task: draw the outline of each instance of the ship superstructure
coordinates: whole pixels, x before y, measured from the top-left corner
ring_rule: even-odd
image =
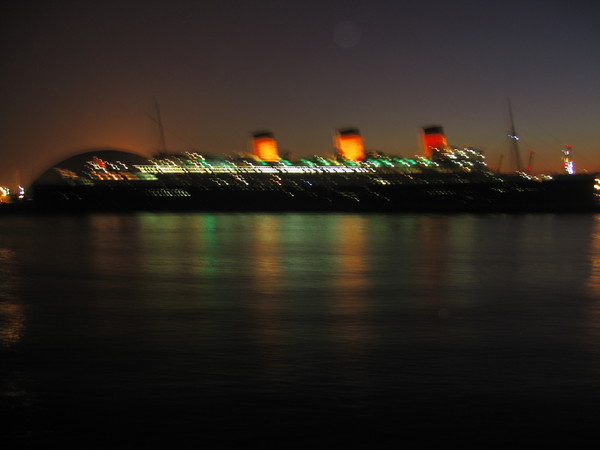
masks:
[[[60,163],[33,185],[32,194],[37,207],[49,210],[208,210],[231,211],[255,210],[276,211],[373,211],[389,212],[410,211],[539,211],[588,207],[592,196],[584,195],[588,181],[581,177],[568,177],[561,181],[547,177],[536,177],[526,174],[501,175],[487,167],[483,152],[472,148],[449,147],[441,127],[433,126],[422,129],[424,155],[406,158],[365,151],[362,137],[356,128],[340,129],[335,134],[336,154],[328,157],[316,156],[291,160],[281,157],[273,133],[268,131],[252,133],[250,153],[231,156],[201,154],[197,152],[161,153],[150,159],[138,157],[126,161],[127,154],[116,152],[92,152],[78,157],[78,164]]]

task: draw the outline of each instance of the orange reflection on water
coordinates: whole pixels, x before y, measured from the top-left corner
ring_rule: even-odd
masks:
[[[24,317],[23,309],[20,305],[8,303],[0,303],[0,317],[2,318],[0,321],[0,341],[3,347],[9,347],[15,344],[21,340],[25,326],[24,325],[25,315]]]
[[[338,259],[336,268],[332,272],[335,292],[333,297],[335,301],[333,305],[335,313],[341,319],[336,323],[335,330],[336,338],[341,342],[351,345],[352,353],[365,351],[373,336],[367,318],[370,298],[368,292],[369,283],[368,279],[369,261],[367,255],[368,244],[367,239],[368,227],[367,218],[360,216],[339,216],[337,222],[338,242],[337,249]]]
[[[419,222],[420,228],[417,236],[419,253],[416,259],[416,274],[415,285],[418,290],[418,295],[431,314],[445,320],[448,316],[448,301],[450,294],[448,286],[454,282],[450,279],[450,261],[448,260],[450,240],[449,221],[443,217],[422,217]]]
[[[25,314],[22,306],[18,304],[13,294],[14,288],[14,276],[12,272],[15,263],[14,258],[14,252],[8,249],[0,249],[0,344],[4,347],[9,347],[14,345],[21,340],[25,327]]]
[[[358,216],[343,216],[338,219],[338,260],[337,277],[335,281],[337,292],[347,294],[348,300],[352,299],[353,305],[353,309],[365,307],[360,302],[356,302],[357,298],[355,294],[359,294],[367,285],[367,278],[368,262],[365,254],[367,225],[364,217]]]
[[[592,240],[589,247],[590,249],[590,272],[587,287],[593,295],[600,297],[600,215],[596,215],[594,218],[594,228],[592,236]]]
[[[281,317],[282,304],[286,299],[282,298],[281,286],[282,280],[281,237],[281,219],[277,216],[261,216],[256,217],[253,227],[252,243],[254,247],[254,258],[249,262],[251,265],[252,283],[255,289],[260,295],[255,296],[251,311],[257,320],[257,325],[254,329],[258,340],[267,347],[265,351],[278,360],[279,345],[284,338],[282,330]]]
[[[261,216],[257,220],[254,229],[254,241],[256,258],[254,260],[253,265],[255,281],[261,291],[268,294],[277,294],[280,288],[282,273],[282,265],[280,252],[281,238],[281,225],[279,217]]]
[[[418,235],[419,251],[419,261],[417,265],[418,270],[417,275],[417,283],[424,291],[431,291],[436,293],[446,285],[447,269],[446,249],[448,246],[448,233],[449,235],[448,223],[445,218],[431,217],[422,217],[420,221],[420,227]]]

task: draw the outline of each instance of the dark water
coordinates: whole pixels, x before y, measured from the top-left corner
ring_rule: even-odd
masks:
[[[58,445],[63,448],[307,448],[531,448],[542,444],[546,448],[595,447],[597,422],[600,417],[600,215],[463,215],[142,214],[0,218],[0,447],[21,448]]]

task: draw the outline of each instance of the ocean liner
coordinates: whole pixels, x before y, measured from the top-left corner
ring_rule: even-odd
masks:
[[[273,134],[267,131],[254,133],[252,137],[253,153],[231,157],[194,153],[162,153],[148,159],[126,152],[104,150],[86,153],[59,163],[35,181],[29,191],[30,200],[23,202],[22,208],[43,212],[129,211],[274,211],[337,212],[575,212],[596,210],[596,183],[594,175],[563,174],[552,176],[533,176],[520,170],[512,174],[501,174],[489,168],[482,152],[471,148],[456,148],[448,146],[441,126],[423,127],[424,156],[405,158],[365,152],[361,135],[355,128],[337,130],[335,137],[336,156],[328,158],[318,156],[291,161],[280,156]]]

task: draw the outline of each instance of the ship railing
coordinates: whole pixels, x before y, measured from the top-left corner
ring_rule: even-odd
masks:
[[[375,168],[364,166],[299,166],[297,165],[285,166],[215,166],[209,167],[197,165],[185,165],[138,165],[134,166],[139,172],[156,174],[199,173],[205,174],[242,173],[265,173],[269,174],[286,173],[304,173],[308,174],[325,173],[371,173],[375,172]]]

